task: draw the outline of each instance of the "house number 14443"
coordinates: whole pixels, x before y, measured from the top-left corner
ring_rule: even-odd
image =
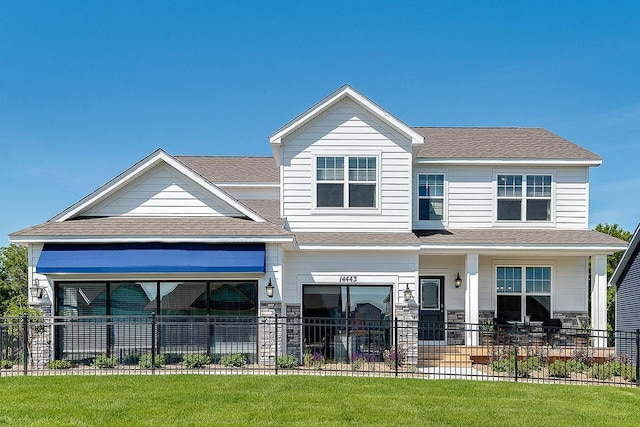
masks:
[[[353,275],[350,275],[346,276],[340,276],[339,282],[344,283],[356,283],[357,281],[357,276]]]

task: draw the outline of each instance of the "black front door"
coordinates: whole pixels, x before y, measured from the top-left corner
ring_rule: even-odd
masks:
[[[419,325],[419,340],[426,341],[440,341],[444,340],[444,276],[424,276],[420,278],[420,302]]]

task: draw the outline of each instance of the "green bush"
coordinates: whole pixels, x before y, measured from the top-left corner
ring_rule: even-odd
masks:
[[[621,374],[624,378],[626,380],[630,382],[635,382],[637,381],[636,368],[635,366],[628,364],[624,364],[626,365],[623,365]]]
[[[117,356],[112,356],[110,357],[105,354],[102,354],[95,357],[94,361],[94,365],[98,368],[102,369],[107,368],[115,368],[118,364]]]
[[[182,364],[187,368],[191,369],[198,368],[202,368],[207,365],[211,363],[211,359],[209,355],[205,354],[190,353],[183,356]]]
[[[4,359],[2,360],[0,360],[0,369],[10,369],[14,366],[14,362],[10,360]]]
[[[225,366],[230,367],[242,367],[248,363],[247,359],[245,355],[241,353],[233,353],[235,354],[230,354],[226,356],[222,357],[220,363]]]
[[[140,356],[138,364],[142,369],[150,369],[154,366],[157,368],[162,367],[165,363],[165,359],[163,355],[159,354],[155,354],[155,359],[153,362],[152,353],[147,353],[141,356]]]
[[[299,361],[298,359],[295,355],[291,354],[285,354],[283,355],[278,357],[277,362],[277,364],[278,368],[285,369],[291,369],[299,366]]]
[[[613,370],[609,362],[601,364],[596,364],[590,367],[587,372],[588,377],[600,380],[607,380],[611,379],[614,375]]]
[[[566,361],[556,360],[549,365],[549,376],[566,378],[570,377],[573,372],[579,373],[584,371],[586,367],[585,363],[579,360],[571,359]]]
[[[534,371],[540,369],[540,360],[536,357],[532,357],[524,360],[518,360],[517,367],[517,377],[528,377]],[[497,372],[507,372],[513,375],[516,371],[515,359],[512,357],[508,359],[501,359],[491,363],[490,367]]]
[[[72,368],[72,362],[68,360],[51,360],[46,366],[50,369],[68,369]]]

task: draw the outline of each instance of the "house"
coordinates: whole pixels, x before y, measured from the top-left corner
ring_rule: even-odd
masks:
[[[636,363],[636,339],[635,332],[640,329],[640,313],[637,312],[640,305],[640,258],[638,254],[640,250],[640,223],[635,231],[627,249],[610,280],[610,285],[616,287],[615,324],[615,329],[620,332],[616,344],[616,352],[626,354],[632,358],[634,363]]]
[[[246,317],[278,315],[298,318],[387,320],[392,319],[434,325],[462,322],[475,325],[501,318],[514,322],[561,319],[565,327],[575,326],[577,317],[588,314],[590,296],[593,328],[606,330],[606,255],[626,249],[626,243],[588,228],[589,170],[603,162],[599,156],[541,128],[437,128],[409,126],[346,84],[269,136],[273,157],[173,156],[159,149],[45,223],[12,233],[11,242],[29,246],[29,276],[43,292],[42,299],[32,299],[58,316],[156,314],[160,316],[225,316]],[[440,342],[478,344],[478,334],[471,330],[459,337],[445,332],[441,327],[404,332],[414,354],[419,343]],[[299,355],[305,345],[338,337],[316,336],[309,328],[282,337],[287,352]],[[234,340],[264,349],[269,343],[253,328],[249,327]],[[64,354],[64,337],[58,337],[56,355]],[[114,345],[118,337],[105,338],[98,345]],[[605,337],[593,341],[595,346],[606,346]],[[589,294],[589,270],[593,287]],[[90,334],[100,335],[100,326]]]

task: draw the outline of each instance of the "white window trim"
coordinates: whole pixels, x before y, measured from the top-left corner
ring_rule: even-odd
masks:
[[[526,315],[526,299],[522,296],[531,295],[541,295],[550,297],[550,318],[554,317],[554,297],[557,284],[556,277],[556,266],[554,261],[540,261],[533,263],[522,260],[522,262],[514,261],[505,261],[495,260],[492,264],[492,279],[491,283],[492,291],[492,296],[494,317],[497,317],[497,301],[498,295],[518,295],[521,299],[521,305],[522,321]],[[522,291],[519,293],[498,293],[497,288],[497,271],[498,267],[520,267],[522,270]],[[550,289],[550,293],[526,293],[526,267],[546,267],[551,269],[550,274],[551,280]]]
[[[557,199],[556,194],[556,170],[493,170],[493,195],[492,193],[493,224],[502,227],[527,228],[536,228],[554,226],[556,225],[556,203]],[[526,195],[527,175],[547,176],[551,176],[551,185],[550,220],[526,220],[526,204],[525,206]],[[521,220],[498,220],[498,175],[518,175],[522,177],[521,215]]]
[[[381,213],[381,151],[345,151],[338,153],[332,151],[330,152],[319,152],[313,153],[311,157],[312,187],[312,207],[311,212],[314,214],[323,214],[350,215],[354,214],[363,215],[377,215]],[[348,176],[349,171],[348,164],[349,157],[372,157],[376,158],[376,190],[375,194],[376,200],[376,207],[348,207],[348,201],[349,196],[348,187],[349,183]],[[335,182],[342,182],[345,188],[343,196],[344,196],[344,207],[317,207],[317,184],[319,183],[317,179],[317,157],[344,157],[344,180]],[[323,183],[329,181],[319,181]]]
[[[414,190],[413,205],[414,223],[420,228],[427,228],[425,229],[433,228],[440,229],[448,226],[449,200],[448,194],[449,192],[448,170],[423,170],[421,171],[417,171],[414,176],[414,185],[413,192]],[[441,220],[419,220],[419,203],[420,199],[419,192],[419,175],[443,175],[443,212]]]

